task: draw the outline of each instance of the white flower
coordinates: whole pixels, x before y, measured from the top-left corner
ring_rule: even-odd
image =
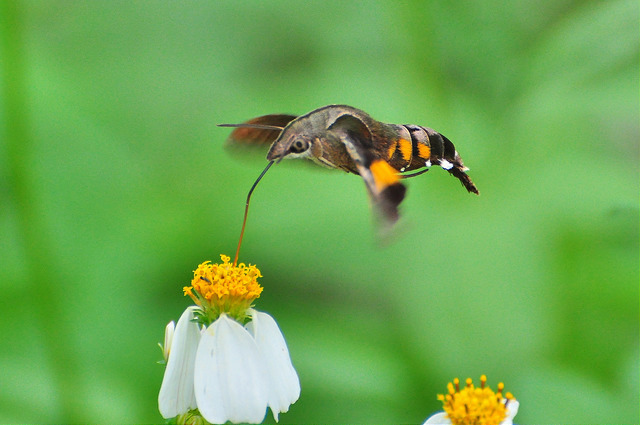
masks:
[[[190,326],[180,326],[184,317],[192,318],[195,307],[189,307],[176,327],[168,363],[159,398],[160,413],[167,419],[197,408],[204,419],[213,424],[229,422],[261,423],[269,406],[277,422],[279,412],[287,412],[290,405],[296,401],[301,393],[298,377],[292,365],[284,338],[275,321],[270,315],[251,309],[247,310],[252,319],[245,327],[223,312],[213,323],[201,332],[196,323],[186,319]],[[183,336],[183,332],[188,333],[189,337]]]
[[[496,393],[486,384],[487,380],[486,376],[482,374],[480,387],[475,387],[471,379],[467,378],[465,387],[461,389],[458,377],[448,384],[448,395],[438,395],[438,399],[443,402],[444,411],[433,415],[426,420],[422,425],[457,425],[466,424],[489,425],[513,425],[513,419],[518,411],[519,403],[510,392],[505,393],[503,398],[504,384],[499,382]]]
[[[159,397],[159,410],[164,418],[176,418],[177,423],[205,420],[213,425],[230,422],[261,423],[270,407],[277,422],[279,413],[288,411],[290,405],[299,399],[300,389],[298,377],[292,365],[284,338],[274,319],[269,315],[249,308],[263,290],[256,280],[263,275],[255,265],[230,263],[230,257],[221,254],[222,263],[203,262],[196,269],[190,286],[183,289],[184,294],[190,296],[198,306],[188,308],[179,320],[172,337],[173,325],[167,325],[164,350],[168,360]],[[248,318],[252,319],[243,326]]]

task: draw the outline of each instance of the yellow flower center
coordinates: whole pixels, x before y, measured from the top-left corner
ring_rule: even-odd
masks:
[[[499,382],[496,393],[486,385],[487,376],[483,375],[480,377],[481,383],[480,387],[475,387],[470,377],[466,381],[466,387],[460,390],[459,379],[455,378],[453,382],[448,384],[448,394],[444,395],[438,395],[438,399],[443,402],[444,410],[451,421],[453,425],[499,425],[506,417],[506,408],[508,403],[513,397],[511,393],[506,393],[503,397],[504,384]]]
[[[221,254],[222,265],[208,261],[201,264],[196,269],[190,286],[183,288],[185,295],[189,295],[197,305],[201,307],[206,324],[210,323],[219,317],[221,313],[226,313],[242,322],[246,316],[246,311],[255,299],[259,297],[263,289],[257,282],[257,278],[262,277],[259,269],[254,265],[246,265],[242,263],[235,265],[230,263],[230,257]]]

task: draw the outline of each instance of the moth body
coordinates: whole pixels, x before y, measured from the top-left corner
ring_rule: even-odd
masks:
[[[400,125],[379,122],[363,111],[346,105],[328,105],[301,116],[285,115],[265,115],[238,125],[230,137],[231,144],[270,144],[266,160],[277,162],[283,159],[307,158],[322,166],[339,169],[361,176],[375,205],[389,223],[394,223],[398,218],[398,206],[404,198],[406,189],[400,180],[424,173],[432,166],[439,166],[458,179],[469,192],[478,194],[477,188],[466,173],[467,169],[451,141],[440,133],[430,128],[412,124]]]

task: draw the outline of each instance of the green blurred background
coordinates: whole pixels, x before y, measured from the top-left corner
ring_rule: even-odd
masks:
[[[378,245],[364,184],[354,175],[286,162],[271,169],[254,193],[241,259],[261,267],[265,290],[256,307],[273,315],[282,327],[301,381],[302,396],[280,423],[419,423],[440,407],[436,397],[451,379],[488,375],[491,386],[502,380],[521,402],[517,423],[638,423],[639,283],[639,6],[637,1],[425,1],[121,2],[26,1],[1,3],[0,268],[3,343],[0,352],[0,422],[158,423],[157,396],[163,373],[159,348],[167,321],[176,320],[190,301],[181,294],[198,263],[235,253],[247,191],[266,163],[263,158],[235,158],[222,147],[230,130],[215,126],[269,113],[304,113],[326,104],[343,103],[358,107],[384,122],[421,124],[441,131],[455,143],[482,195],[468,195],[457,181],[438,168],[409,181],[400,230],[390,245]]]

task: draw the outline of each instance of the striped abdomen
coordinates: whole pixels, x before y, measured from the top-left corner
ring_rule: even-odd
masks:
[[[420,170],[416,173],[404,175],[404,177],[412,177],[428,170],[432,165],[441,167],[460,180],[464,187],[470,192],[478,194],[477,188],[465,172],[469,169],[464,166],[463,162],[454,145],[448,138],[430,128],[414,125],[391,125],[400,136],[395,144],[391,145],[387,153],[387,160],[390,165],[401,172]]]

